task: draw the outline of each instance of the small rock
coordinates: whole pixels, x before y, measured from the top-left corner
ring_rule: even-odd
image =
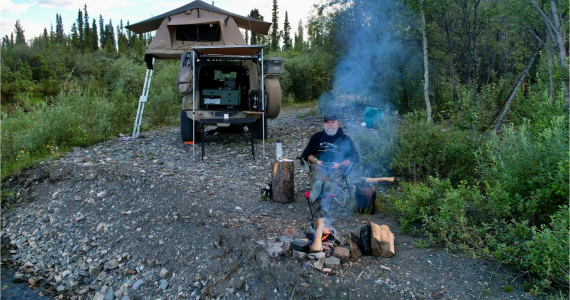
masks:
[[[332,273],[332,269],[328,268],[323,268],[322,272],[324,273],[328,273],[326,274],[331,273]]]
[[[92,299],[93,300],[104,300],[104,295],[99,292],[98,291]]]
[[[281,236],[280,239],[281,242],[287,242],[291,243],[293,240],[293,238],[289,236]]]
[[[21,273],[16,273],[13,278],[13,282],[16,283],[21,283],[25,282],[25,275]]]
[[[301,260],[307,257],[307,253],[303,252],[295,251],[293,249],[292,254],[293,252],[293,258],[299,260]]]
[[[285,252],[290,250],[291,248],[291,243],[289,242],[283,242],[283,246],[282,248],[284,252],[285,250]]]
[[[334,257],[329,257],[325,259],[325,266],[328,268],[335,269],[339,269],[341,266],[340,259],[336,257],[332,256]]]
[[[319,270],[322,270],[324,268],[325,264],[325,257],[321,257],[321,258],[317,260],[317,261],[313,263],[313,267]]]
[[[235,290],[234,288],[227,288],[225,289],[227,293],[232,294],[236,291]]]
[[[283,253],[283,249],[280,247],[272,247],[268,249],[269,256],[277,258],[278,257]]]
[[[76,195],[74,198],[75,201],[81,201],[82,199],[83,198],[79,195]]]
[[[100,281],[102,281],[107,278],[107,272],[103,271],[97,276],[97,279]]]
[[[326,256],[325,252],[317,252],[315,253],[309,253],[307,256],[307,258],[313,260],[317,260],[321,258]]]
[[[421,294],[417,294],[415,295],[418,300],[423,300],[427,298],[423,295]]]
[[[132,289],[136,291],[137,290],[138,290],[140,286],[144,283],[144,280],[142,279],[137,280],[134,284],[133,283]]]
[[[333,256],[339,258],[341,264],[348,263],[350,255],[350,251],[346,248],[342,247],[336,247],[334,250]]]
[[[117,259],[112,259],[108,261],[104,266],[105,269],[114,269],[118,267],[119,263]]]
[[[291,242],[291,246],[292,250],[302,252],[309,252],[310,250],[310,248],[308,244],[308,241],[300,239],[296,239]]]
[[[106,293],[104,299],[105,300],[113,300],[114,298],[114,293],[112,289],[113,288],[109,288]]]
[[[130,298],[126,295],[124,296],[119,300],[130,300]]]
[[[61,285],[57,286],[56,290],[59,292],[61,292],[65,290],[65,286],[64,285]]]
[[[80,290],[77,292],[78,295],[82,295],[87,293],[88,291],[88,289],[84,288]]]
[[[89,269],[89,275],[90,277],[94,277],[98,276],[101,271],[101,267],[97,266],[90,266]]]
[[[35,285],[35,281],[36,282],[34,278],[32,278],[32,277],[28,279],[28,283],[31,285]]]
[[[164,291],[165,290],[168,288],[168,281],[166,279],[162,279],[160,282],[160,289]]]
[[[161,268],[160,275],[159,273],[161,279],[167,278],[169,273],[167,269],[163,268],[162,270]]]

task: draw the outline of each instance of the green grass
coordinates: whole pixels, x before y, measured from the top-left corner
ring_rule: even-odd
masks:
[[[308,108],[312,108],[316,107],[317,102],[316,98],[315,100],[294,102],[293,101],[289,102],[283,102],[282,105],[283,108],[297,109]]]

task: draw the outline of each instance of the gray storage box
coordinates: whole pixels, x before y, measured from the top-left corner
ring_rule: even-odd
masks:
[[[284,58],[278,57],[267,57],[269,58],[264,58],[264,74],[282,74],[284,71]]]

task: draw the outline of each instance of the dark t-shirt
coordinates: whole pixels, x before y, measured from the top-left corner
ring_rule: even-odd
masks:
[[[311,137],[308,144],[301,155],[306,161],[310,155],[314,155],[320,160],[326,162],[335,162],[339,163],[347,159],[354,163],[359,162],[359,154],[352,140],[344,134],[342,128],[339,128],[336,135],[332,136],[327,135],[324,130],[316,133]]]

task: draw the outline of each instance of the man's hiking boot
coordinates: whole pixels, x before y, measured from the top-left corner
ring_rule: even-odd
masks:
[[[310,197],[311,203],[312,203],[317,200],[319,196],[320,196],[323,189],[323,184],[320,180],[316,180],[315,183],[314,183],[310,193]]]

